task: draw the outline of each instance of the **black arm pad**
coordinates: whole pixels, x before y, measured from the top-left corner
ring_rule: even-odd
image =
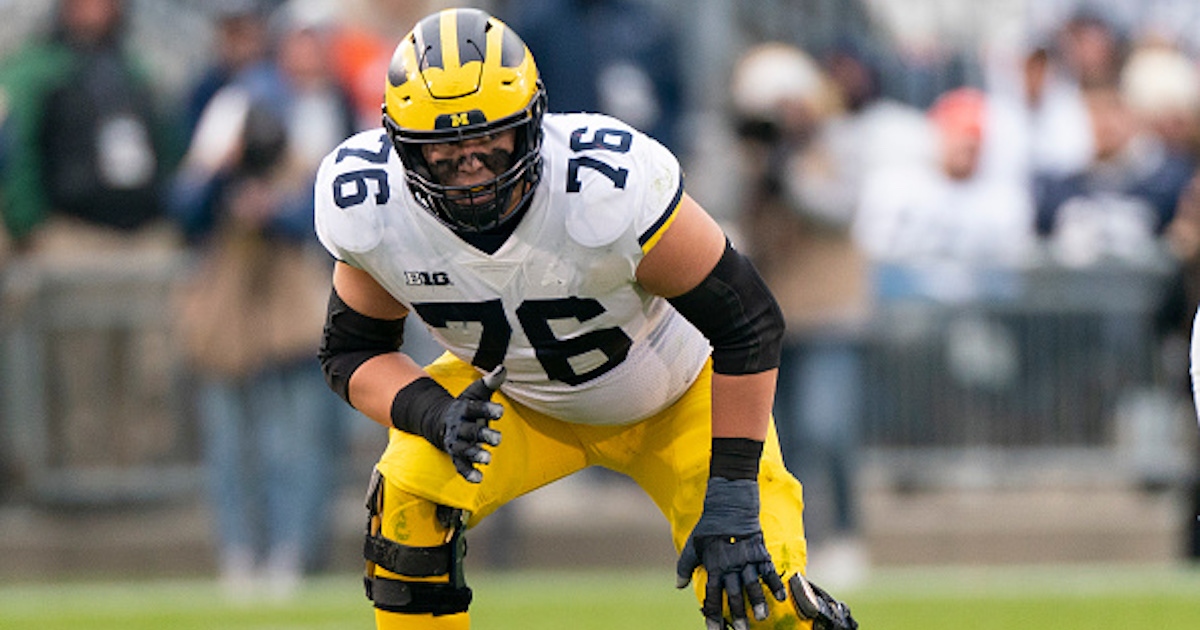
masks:
[[[782,313],[772,294],[750,261],[734,249],[727,239],[724,253],[710,274],[696,287],[684,294],[668,300],[681,314],[708,338],[713,347],[713,372],[732,375],[757,373],[778,368],[785,326]]]
[[[351,375],[366,361],[376,356],[397,351],[402,346],[405,318],[387,320],[370,317],[357,312],[343,302],[335,290],[331,290],[322,340],[318,355],[326,381],[330,388],[348,403],[352,404],[349,397],[349,383]]]

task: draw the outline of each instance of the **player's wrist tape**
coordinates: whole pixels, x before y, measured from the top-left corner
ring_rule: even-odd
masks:
[[[712,456],[710,466],[710,477],[722,477],[730,480],[757,479],[764,442],[747,438],[712,438]]]
[[[421,436],[437,447],[442,448],[442,435],[441,418],[443,410],[455,400],[447,390],[431,378],[423,375],[399,390],[393,400],[391,407],[391,420],[394,427],[402,431]]]

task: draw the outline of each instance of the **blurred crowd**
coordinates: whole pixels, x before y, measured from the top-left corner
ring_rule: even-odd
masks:
[[[592,110],[617,115],[676,150],[698,189],[722,179],[734,190],[720,214],[776,292],[790,325],[776,412],[789,464],[816,497],[830,497],[829,519],[810,526],[815,549],[837,550],[850,570],[862,564],[855,489],[865,336],[877,301],[912,292],[953,303],[984,289],[969,280],[974,268],[1021,270],[1049,264],[1075,269],[1114,264],[1172,269],[1173,291],[1159,312],[1162,331],[1183,333],[1200,298],[1200,49],[1184,27],[1200,23],[1200,9],[1186,2],[1120,2],[980,3],[988,8],[1024,6],[1006,46],[914,26],[889,3],[772,0],[752,3],[690,3],[665,0],[496,1],[466,3],[489,9],[523,35],[539,61],[553,111]],[[149,4],[130,0],[60,0],[40,10],[32,31],[0,61],[0,211],[6,228],[0,270],[14,264],[87,268],[110,256],[151,264],[184,254],[176,319],[195,378],[195,412],[201,423],[223,573],[233,592],[244,592],[253,576],[267,572],[274,589],[286,593],[306,570],[318,565],[333,472],[348,419],[324,386],[314,360],[331,264],[313,241],[311,184],[320,157],[355,130],[378,126],[386,65],[399,38],[421,16],[450,3],[432,0],[218,0],[175,3],[201,26],[203,53],[184,60],[185,74],[164,79],[155,51],[135,46],[131,28]],[[84,339],[63,346],[64,390],[85,410],[92,373],[81,359],[106,347]],[[885,272],[890,267],[918,271],[920,280]],[[702,63],[724,53],[718,73]],[[713,152],[714,138],[734,140]]]
[[[769,41],[751,43],[733,65],[729,110],[741,151],[741,192],[736,221],[744,241],[780,301],[789,322],[776,409],[785,454],[805,486],[809,512],[814,565],[835,579],[853,580],[864,565],[855,491],[865,380],[863,351],[872,314],[884,300],[924,299],[953,307],[1009,296],[1014,284],[988,280],[1048,268],[1080,273],[1113,268],[1140,270],[1165,284],[1160,303],[1119,306],[1148,310],[1156,325],[1154,342],[1170,346],[1183,340],[1200,296],[1196,195],[1200,187],[1200,69],[1195,42],[1182,36],[1200,11],[1175,2],[1175,29],[1163,28],[1164,2],[1133,14],[1121,3],[1056,2],[1030,5],[1017,37],[956,39],[952,30],[873,40],[851,29],[832,37],[791,37],[768,25]],[[1165,353],[1160,372],[1175,397],[1187,396],[1186,364],[1178,350]],[[1129,343],[1144,321],[1111,318],[1094,341],[1099,345]],[[985,15],[963,23],[987,22],[992,2],[974,5]],[[1075,356],[1072,370],[1103,370]],[[984,355],[1003,355],[1001,346],[982,350]]]

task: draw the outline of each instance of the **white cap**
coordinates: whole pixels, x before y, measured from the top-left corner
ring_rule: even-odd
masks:
[[[1131,55],[1122,71],[1121,80],[1121,93],[1132,109],[1140,114],[1153,116],[1163,114],[1183,112],[1200,113],[1200,76],[1194,63],[1177,50],[1162,46],[1138,49]]]
[[[795,46],[776,42],[771,42],[754,47],[742,56],[734,68],[732,89],[733,107],[741,115],[773,118],[782,103],[790,101],[798,101],[814,105],[820,100],[823,89],[823,80],[820,68],[810,56]]]

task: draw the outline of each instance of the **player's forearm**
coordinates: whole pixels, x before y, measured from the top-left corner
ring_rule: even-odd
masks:
[[[714,373],[712,379],[712,430],[714,438],[746,438],[764,442],[767,434],[776,384],[777,368],[762,372],[743,375],[731,375]]]
[[[392,406],[398,392],[407,385],[426,374],[422,368],[405,353],[395,352],[374,357],[361,365],[354,373],[350,380],[349,389],[350,398],[355,408],[372,420],[388,428],[393,428]]]

